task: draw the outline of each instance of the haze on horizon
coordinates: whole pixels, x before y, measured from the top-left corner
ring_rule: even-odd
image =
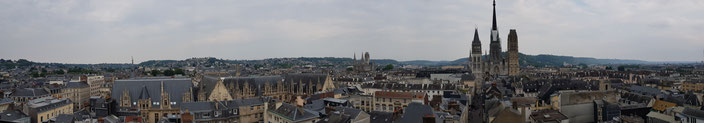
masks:
[[[257,59],[287,57],[352,57],[353,53],[370,52],[372,59],[419,60],[452,60],[467,57],[475,27],[479,30],[483,50],[488,50],[491,21],[491,0],[430,1],[424,0],[357,1],[341,0],[276,0],[244,1],[216,0],[202,1],[180,0],[165,1],[161,0],[129,0],[107,1],[69,0],[40,0],[36,1],[18,0],[1,0],[0,8],[0,59],[25,59],[41,62],[80,63],[130,63],[130,56],[134,56],[136,63],[148,60],[171,59],[178,60],[195,57],[213,57],[225,59]],[[622,0],[537,0],[533,1],[519,0],[497,0],[497,19],[504,52],[509,29],[517,29],[519,41],[519,52],[527,54],[547,54],[602,58],[647,60],[652,61],[702,61],[704,57],[704,42],[700,33],[704,31],[704,0],[656,0],[644,1]]]

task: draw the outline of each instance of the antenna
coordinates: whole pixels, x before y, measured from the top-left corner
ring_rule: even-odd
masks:
[[[132,55],[131,58],[131,64],[134,65],[134,59]]]

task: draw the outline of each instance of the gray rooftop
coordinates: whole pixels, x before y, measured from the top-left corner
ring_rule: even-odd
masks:
[[[404,114],[396,121],[398,121],[402,123],[422,123],[423,121],[423,117],[426,115],[434,115],[434,114],[431,107],[430,106],[421,104],[422,103],[412,102],[414,103],[410,103],[404,110]]]
[[[175,78],[173,79],[138,79],[120,80],[116,80],[112,88],[113,92],[111,96],[118,99],[123,96],[122,95],[125,90],[130,94],[131,102],[137,102],[140,97],[145,98],[151,98],[152,102],[158,102],[162,99],[161,94],[161,89],[162,81],[164,86],[164,90],[169,94],[171,101],[177,103],[172,107],[178,107],[181,103],[183,99],[182,98],[186,92],[190,91],[193,86],[190,78]],[[151,104],[155,107],[160,105]]]
[[[302,121],[307,120],[318,117],[319,116],[310,112],[306,111],[302,108],[297,107],[297,106],[285,103],[284,102],[281,106],[275,109],[270,109],[269,112],[271,112],[277,115],[281,116],[294,122]]]

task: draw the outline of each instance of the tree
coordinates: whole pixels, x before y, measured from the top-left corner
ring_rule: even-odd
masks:
[[[52,73],[61,75],[65,73],[63,70],[56,70]]]
[[[174,70],[174,74],[178,74],[185,75],[185,73],[183,69],[180,69],[178,68]]]
[[[387,70],[391,70],[395,67],[391,64],[389,64],[385,66],[382,70],[387,71]]]
[[[151,70],[151,73],[149,73],[153,76],[156,76],[162,73],[160,72],[162,71],[156,70]]]
[[[162,73],[166,76],[172,76],[176,73],[172,70],[170,69],[166,70]]]

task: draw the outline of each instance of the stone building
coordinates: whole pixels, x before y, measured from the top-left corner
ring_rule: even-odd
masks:
[[[361,59],[359,60],[356,59],[356,54],[354,54],[354,58],[353,59],[354,61],[353,66],[355,71],[360,72],[367,72],[372,71],[375,69],[370,61],[370,56],[368,52],[365,52],[363,56],[363,57],[359,58]]]
[[[27,114],[32,118],[30,118],[32,123],[40,123],[49,121],[49,120],[58,116],[61,114],[73,114],[73,104],[70,100],[66,99],[58,99],[51,97],[43,97],[45,98],[40,98],[29,101],[27,105]]]
[[[102,86],[106,83],[105,82],[104,76],[85,76],[85,82],[90,86],[90,90],[91,96],[101,96],[100,90]]]
[[[156,78],[154,79],[141,79],[119,80],[114,82],[112,97],[118,100],[117,113],[118,115],[127,116],[139,116],[143,118],[144,122],[153,123],[165,116],[180,114],[179,106],[185,102],[193,102],[193,86],[190,78],[177,78],[173,79],[167,78]]]
[[[373,101],[374,107],[374,111],[393,112],[395,112],[403,109],[407,107],[411,102],[415,102],[423,104],[427,104],[428,100],[426,93],[422,92],[394,92],[378,91],[374,93]]]
[[[263,122],[264,120],[265,105],[274,101],[269,98],[258,97],[260,98],[236,99],[237,100],[222,101],[213,101],[193,102],[189,102],[183,103],[180,107],[182,113],[190,115],[193,117],[192,121],[197,122],[237,122],[242,123]]]
[[[285,74],[287,75],[273,76],[241,77],[224,77],[206,76],[202,77],[198,91],[198,95],[197,99],[200,101],[219,101],[237,99],[249,98],[263,96],[269,96],[275,99],[282,100],[286,102],[293,102],[297,99],[301,99],[320,91],[331,91],[335,88],[329,75],[323,74]]]
[[[517,35],[515,29],[511,29],[508,36],[508,57],[505,57],[501,48],[501,40],[499,37],[499,32],[497,26],[496,18],[495,1],[494,2],[494,6],[492,26],[490,38],[490,46],[488,58],[484,58],[482,55],[481,42],[478,35],[478,31],[479,30],[475,29],[474,39],[471,45],[469,67],[472,71],[473,74],[479,78],[502,75],[515,76],[519,74],[518,44],[518,40]]]
[[[64,88],[62,89],[60,94],[59,94],[61,98],[66,98],[70,100],[74,103],[74,109],[82,109],[86,102],[87,104],[91,96],[90,91],[90,87],[87,83],[83,82],[68,82]]]

